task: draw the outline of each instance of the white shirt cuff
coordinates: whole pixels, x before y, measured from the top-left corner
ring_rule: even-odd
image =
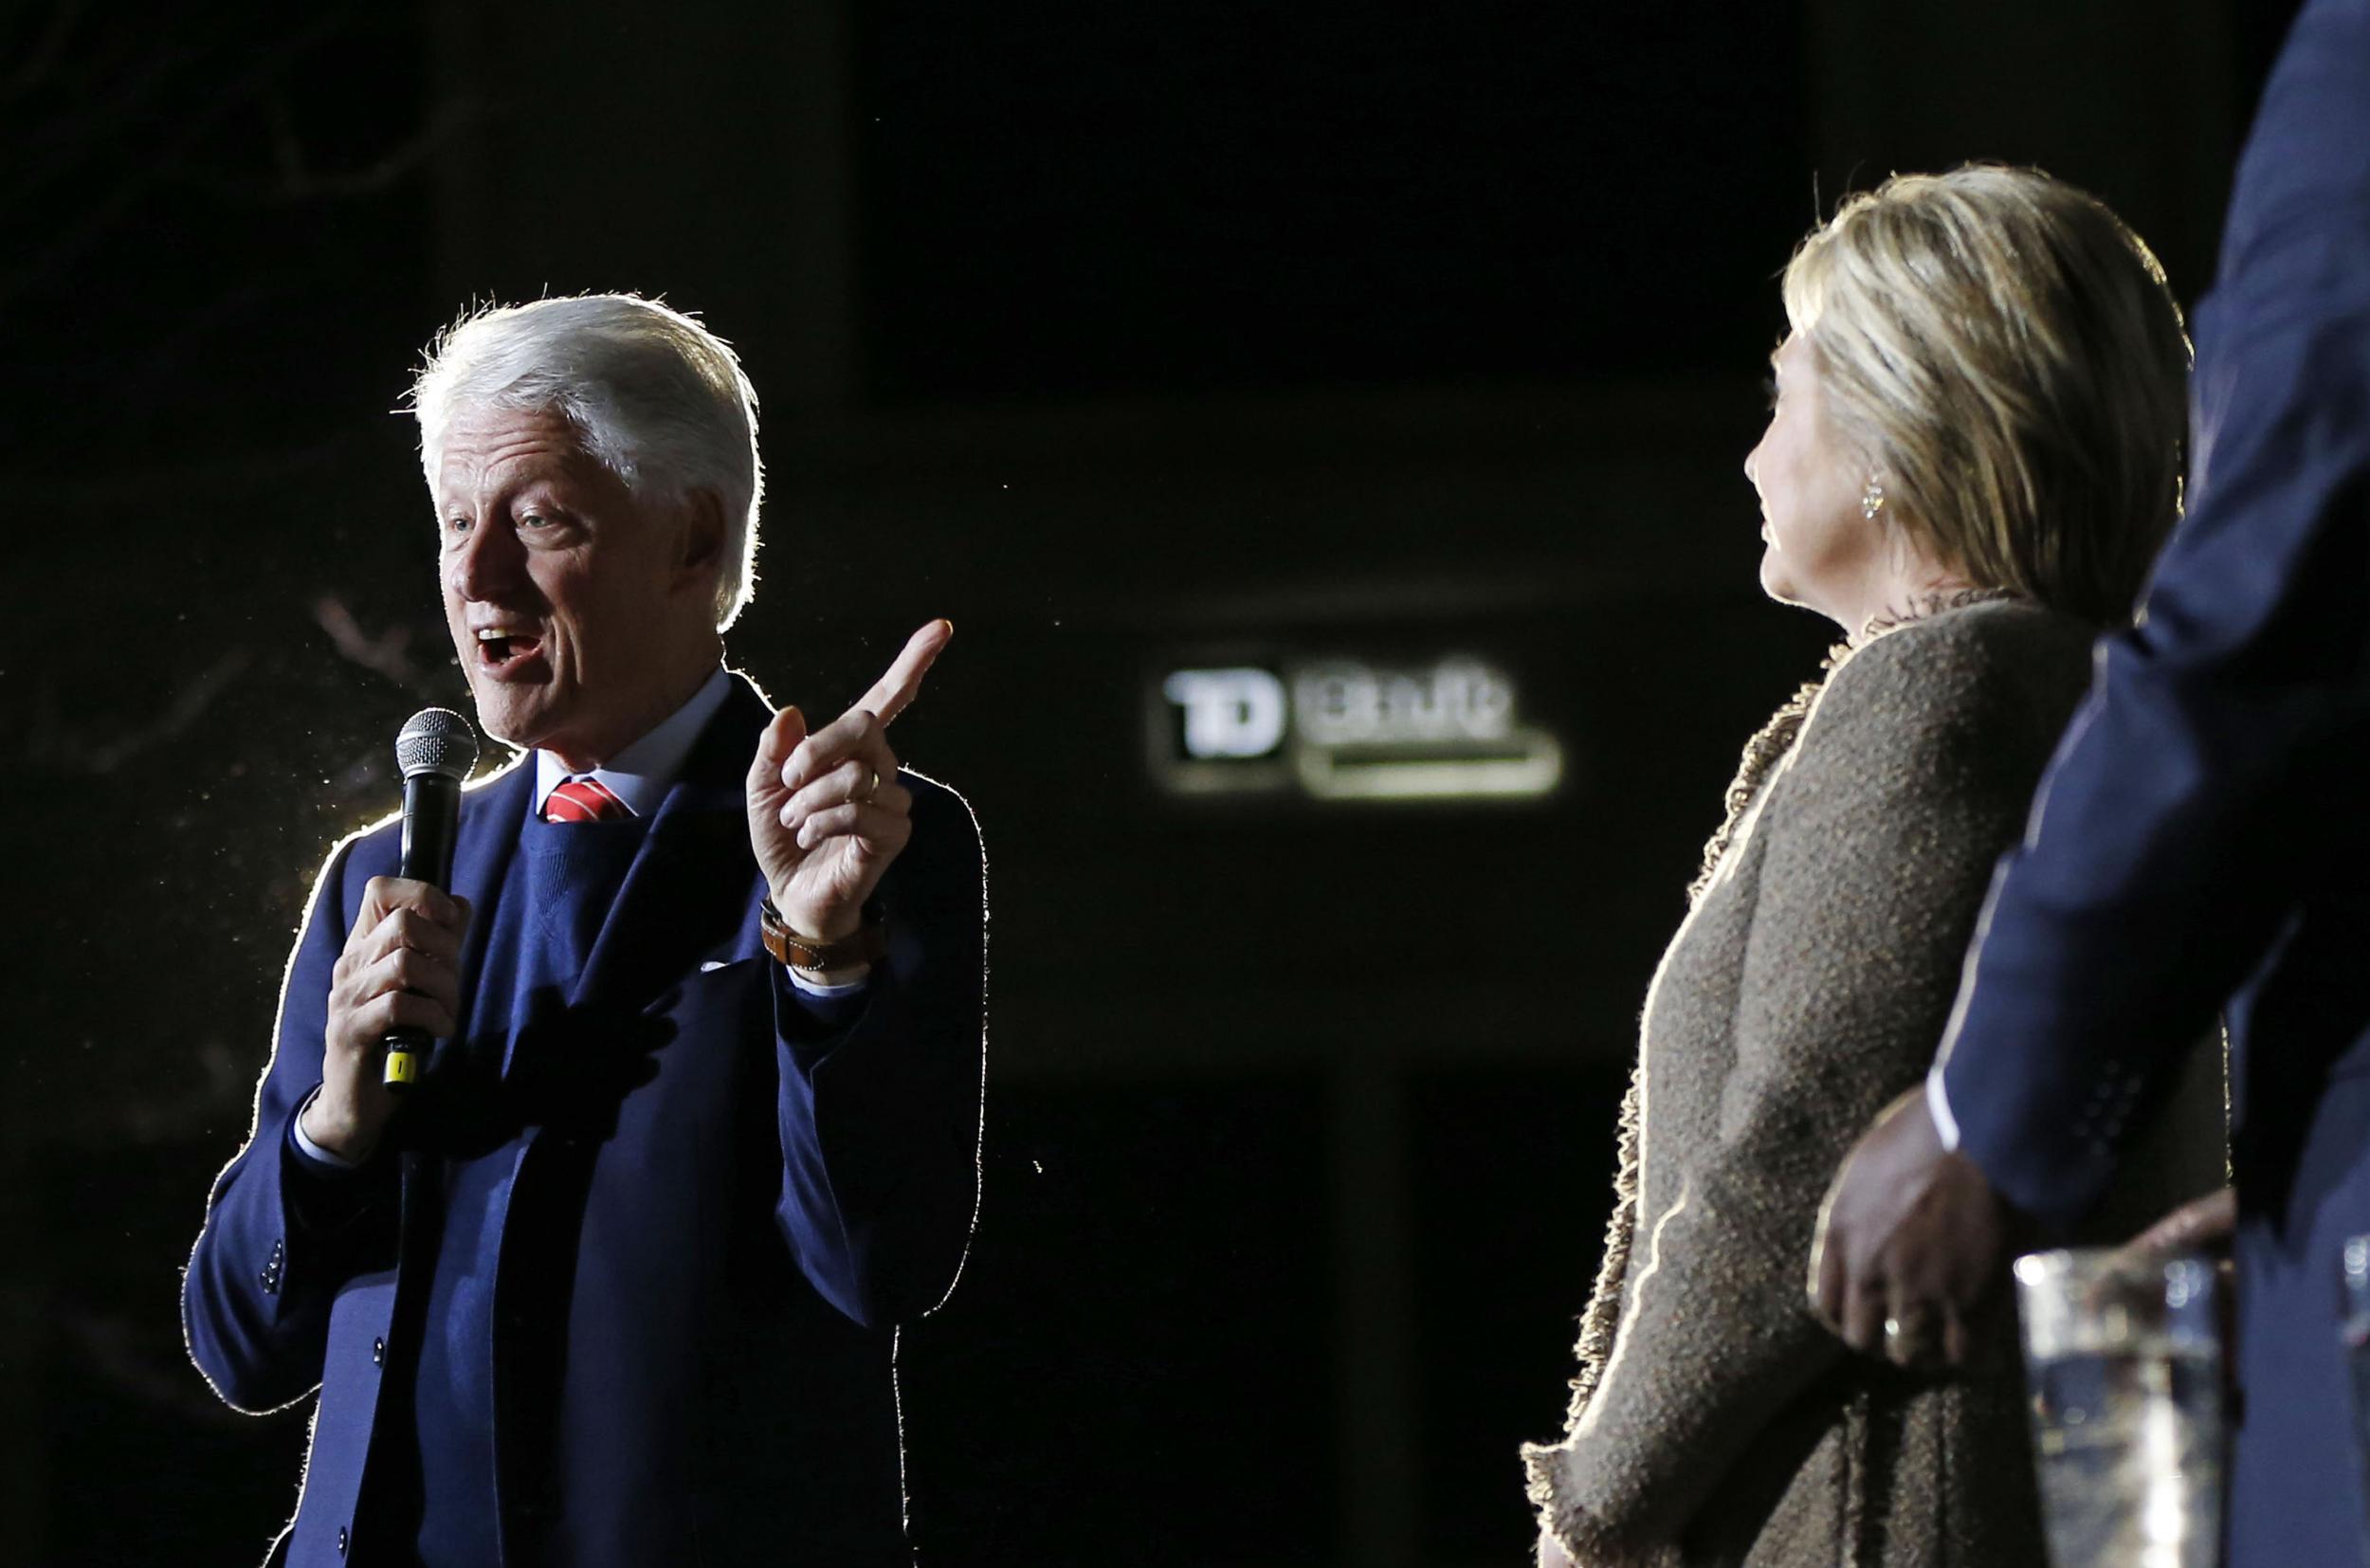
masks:
[[[1947,1101],[1942,1066],[1938,1062],[1929,1071],[1925,1081],[1925,1096],[1930,1117],[1936,1126],[1943,1150],[1954,1153],[1960,1144],[1960,1130]]]
[[[870,965],[866,964],[853,973],[855,977],[842,982],[827,984],[812,979],[796,968],[786,965],[793,985],[804,994],[820,998],[833,998],[849,996],[865,989],[868,984]]]
[[[300,1106],[291,1125],[292,1134],[300,1152],[306,1158],[320,1164],[340,1170],[355,1170],[359,1168],[358,1163],[330,1151],[318,1144],[304,1133],[301,1117],[320,1092],[318,1085]]]

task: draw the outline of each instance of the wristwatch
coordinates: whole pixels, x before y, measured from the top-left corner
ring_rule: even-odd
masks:
[[[770,898],[760,900],[760,920],[763,943],[775,959],[791,968],[810,972],[839,970],[877,962],[886,954],[886,943],[882,926],[868,922],[848,937],[825,944],[798,935],[788,926]]]

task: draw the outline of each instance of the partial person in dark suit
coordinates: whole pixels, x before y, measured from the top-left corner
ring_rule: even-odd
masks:
[[[2239,1409],[2227,1529],[2231,1568],[2325,1568],[2362,1561],[2363,1489],[2339,1330],[2339,1270],[2344,1239],[2370,1231],[2370,819],[2359,800],[2370,769],[2370,0],[2308,0],[2273,70],[2236,183],[2215,288],[2197,313],[2190,508],[2157,569],[2140,627],[2103,643],[2096,680],[2052,765],[2022,846],[2003,862],[1934,1075],[1874,1122],[1837,1178],[1810,1281],[1819,1309],[1863,1350],[1890,1337],[1900,1357],[1964,1348],[1966,1316],[1997,1288],[2011,1211],[2061,1229],[2084,1214],[2105,1189],[2125,1130],[2168,1077],[2170,1044],[2192,1036],[2226,1006],[2232,1036]]]
[[[904,1563],[896,1329],[946,1296],[965,1252],[976,1201],[984,981],[982,860],[973,817],[955,793],[900,768],[884,736],[952,631],[931,622],[857,708],[815,731],[722,666],[721,633],[749,596],[760,490],[754,394],[728,347],[684,316],[628,295],[543,301],[465,319],[438,343],[415,392],[448,626],[485,731],[527,752],[464,797],[450,896],[402,878],[393,822],[338,845],[322,872],[284,981],[278,1031],[247,1142],[216,1181],[184,1285],[185,1328],[197,1365],[228,1404],[260,1413],[320,1393],[300,1503],[273,1558],[298,1565]],[[382,1085],[380,1039],[404,1024],[441,1041],[421,1081],[400,1101]]]

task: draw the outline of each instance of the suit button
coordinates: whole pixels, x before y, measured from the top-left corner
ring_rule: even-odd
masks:
[[[340,1526],[337,1532],[337,1550],[341,1557],[347,1554],[349,1543],[349,1532],[346,1526]]]
[[[374,1366],[383,1366],[385,1358],[385,1341],[383,1338],[374,1338],[373,1346],[372,1358]]]

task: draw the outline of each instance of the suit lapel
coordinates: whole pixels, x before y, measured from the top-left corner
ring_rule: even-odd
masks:
[[[466,801],[455,845],[451,893],[468,902],[473,915],[465,939],[461,971],[465,983],[461,1012],[452,1039],[469,1039],[471,1016],[484,999],[480,994],[483,974],[483,959],[496,899],[519,840],[520,826],[533,793],[534,774],[531,752],[469,793],[478,798]],[[503,997],[495,1003],[497,1009],[507,1003]]]
[[[674,786],[669,790],[592,945],[571,1001],[640,1006],[688,971],[700,956],[729,940],[748,917],[746,901],[754,871],[746,820],[745,779],[757,736],[768,717],[766,704],[738,677],[733,690],[702,734]]]

